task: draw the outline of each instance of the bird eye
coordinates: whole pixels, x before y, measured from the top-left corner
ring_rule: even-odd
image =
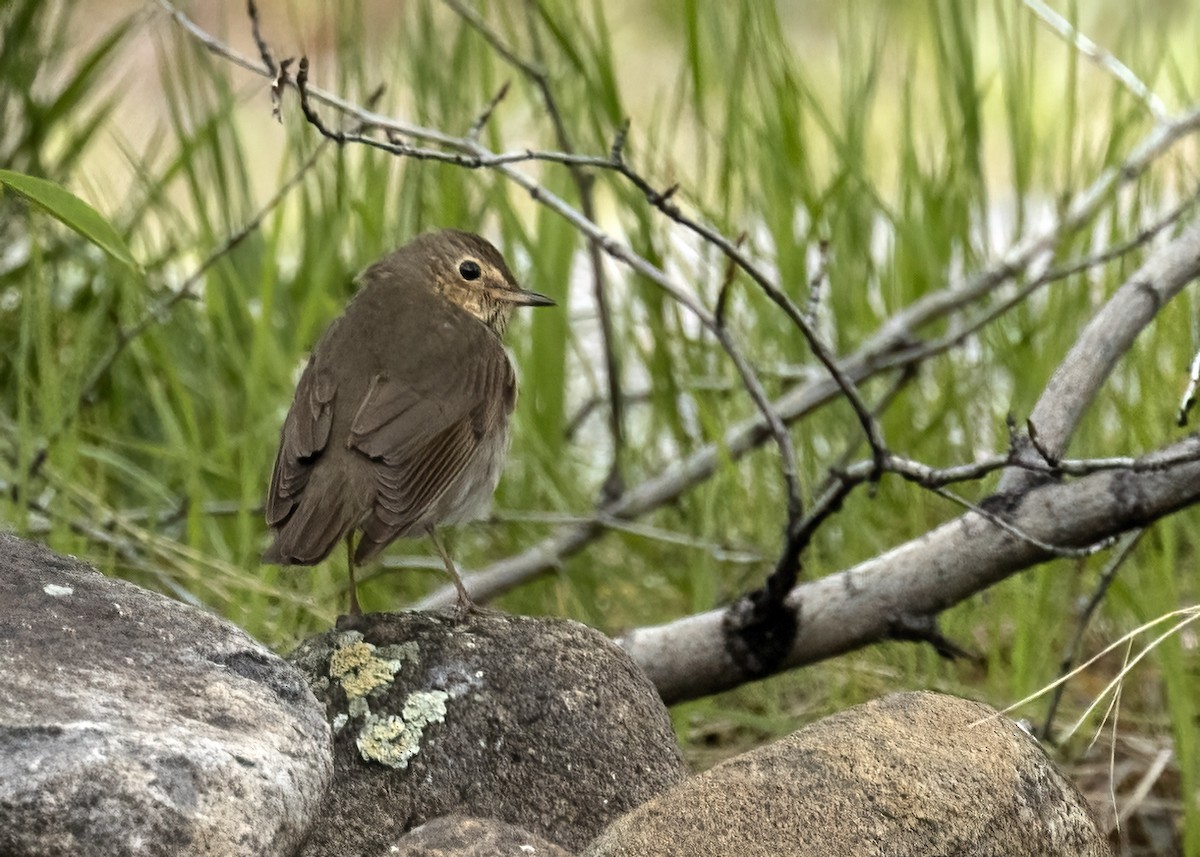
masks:
[[[459,268],[459,272],[463,279],[470,281],[476,280],[480,277],[482,272],[478,263],[470,258],[460,263]]]

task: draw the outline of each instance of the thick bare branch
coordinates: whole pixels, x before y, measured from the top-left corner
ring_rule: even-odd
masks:
[[[893,627],[906,616],[934,615],[1020,571],[1046,560],[1047,553],[970,513],[857,566],[794,589],[788,604],[804,610],[799,634],[780,670],[818,661],[891,637]],[[1067,483],[1045,485],[1019,498],[1008,514],[1009,523],[1049,543],[1083,546],[1141,527],[1200,500],[1200,440],[1191,437],[1141,461],[1150,466],[1159,455],[1193,460],[1163,469],[1105,471]],[[650,676],[668,704],[736,687],[747,679],[726,652],[721,609],[634,631],[619,641]]]
[[[1128,351],[1137,335],[1180,290],[1200,274],[1200,223],[1191,226],[1171,242],[1152,254],[1145,262],[1116,292],[1085,328],[1051,378],[1038,401],[1029,419],[1037,434],[1037,450],[1031,444],[1019,451],[1024,456],[1046,456],[1057,458],[1063,454],[1084,413],[1119,360]],[[1004,475],[999,486],[1001,492],[1019,491],[1028,486],[1035,477],[1029,473],[1015,468]]]

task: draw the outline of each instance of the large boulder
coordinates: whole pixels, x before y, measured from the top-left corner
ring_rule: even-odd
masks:
[[[495,819],[520,826],[566,848],[581,848],[615,818],[677,782],[685,772],[667,713],[652,685],[623,651],[601,634],[575,622],[475,611],[459,620],[452,612],[373,614],[356,618],[353,629],[334,630],[305,642],[292,657],[325,703],[335,738],[335,778],[329,800],[305,850],[306,856],[381,854],[405,832],[432,819],[455,813]]]
[[[879,855],[894,857],[1101,857],[1112,853],[1082,796],[1026,732],[985,705],[933,693],[902,693],[861,705],[817,722],[773,744],[748,752],[690,779],[618,820],[584,852],[585,857],[832,857]]]
[[[103,575],[80,563],[13,536],[0,534],[0,818],[0,854],[10,857],[29,855],[211,855],[280,855],[294,853],[324,793],[332,769],[329,730],[319,707],[299,673],[238,629],[209,614]]]

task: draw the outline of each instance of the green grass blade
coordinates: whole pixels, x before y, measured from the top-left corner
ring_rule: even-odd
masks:
[[[7,187],[85,238],[116,260],[138,272],[139,267],[122,238],[108,220],[87,203],[55,182],[7,170],[0,169],[0,185]]]

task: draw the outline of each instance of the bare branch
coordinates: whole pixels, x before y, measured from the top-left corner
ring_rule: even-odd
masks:
[[[1157,123],[1170,122],[1170,114],[1161,100],[1135,73],[1111,53],[1098,45],[1041,0],[1023,0],[1025,6],[1045,24],[1082,54],[1111,75],[1145,105]]]
[[[1104,171],[1066,206],[1065,213],[1046,228],[1017,242],[990,268],[972,275],[966,281],[926,295],[890,317],[871,338],[861,346],[860,351],[881,352],[908,344],[915,332],[930,322],[975,302],[1052,252],[1064,239],[1090,220],[1117,187],[1132,181],[1142,174],[1154,160],[1166,153],[1178,140],[1200,130],[1200,106],[1195,106],[1172,123],[1157,126],[1136,144],[1125,161]]]
[[[889,638],[896,616],[935,615],[1015,573],[1045,561],[1047,553],[970,513],[857,566],[796,588],[787,602],[805,611],[796,641],[779,669],[791,668],[825,659]],[[1008,519],[1011,524],[1045,541],[1068,545],[1087,545],[1145,525],[1200,500],[1200,439],[1190,438],[1140,460],[1143,469],[1105,471],[1067,483],[1044,485],[1017,499]],[[635,630],[619,641],[649,675],[668,704],[735,687],[747,678],[731,661],[722,630],[723,608],[656,626]],[[1161,469],[1155,461],[1165,457],[1188,461]]]
[[[247,13],[251,23],[252,34],[261,59],[266,69],[272,76],[276,76],[279,70],[269,47],[262,35],[256,0],[247,0]]]
[[[1039,449],[1021,450],[1022,455],[1034,454],[1051,459],[1063,455],[1083,414],[1119,360],[1127,351],[1140,331],[1151,321],[1162,307],[1188,283],[1200,275],[1200,225],[1192,225],[1166,246],[1153,253],[1093,318],[1078,338],[1049,381],[1030,417],[1030,422],[1036,427]],[[1002,478],[999,488],[1002,492],[1019,491],[1030,484],[1029,473],[1014,468]]]
[[[510,85],[507,81],[502,84],[500,88],[490,101],[488,105],[471,126],[468,131],[466,137],[471,140],[477,140],[502,100],[506,97],[509,90]]]

